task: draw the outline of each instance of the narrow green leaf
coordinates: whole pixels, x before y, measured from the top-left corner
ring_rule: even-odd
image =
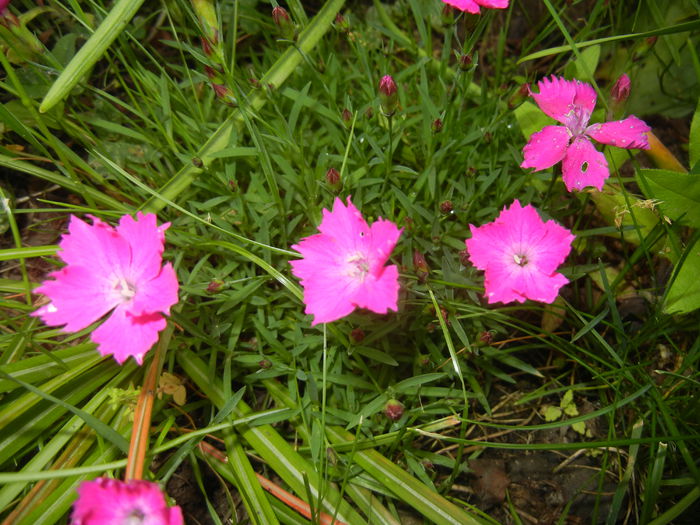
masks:
[[[403,469],[374,450],[365,450],[354,452],[353,460],[384,486],[392,492],[405,503],[411,506],[432,523],[439,525],[481,525],[483,522],[475,517],[471,516],[436,492],[426,486]],[[326,432],[329,439],[332,443],[351,441],[354,439],[353,435],[337,427],[327,427]]]
[[[40,113],[45,113],[66,97],[70,91],[82,78],[85,74],[103,55],[107,49],[125,28],[145,0],[118,0],[116,4],[91,36],[69,63],[53,84],[44,98],[39,108]]]

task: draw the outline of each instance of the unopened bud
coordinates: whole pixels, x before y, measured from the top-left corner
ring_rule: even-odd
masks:
[[[459,252],[459,259],[461,264],[466,267],[471,265],[471,263],[468,250],[466,249],[465,249]]]
[[[217,84],[212,82],[212,87],[214,91],[218,98],[225,102],[227,105],[234,106],[236,105],[236,101],[231,90],[225,85]]]
[[[380,81],[379,86],[379,93],[382,110],[387,117],[393,115],[398,105],[398,90],[393,78],[389,75],[384,75]]]
[[[334,24],[337,30],[344,32],[347,32],[349,29],[349,24],[347,19],[342,14],[338,13],[336,16]]]
[[[341,116],[342,120],[346,123],[351,121],[352,119],[352,113],[348,108],[344,108],[341,114]]]
[[[508,99],[508,106],[510,110],[521,104],[523,100],[524,100],[528,97],[530,93],[529,88],[529,84],[525,83]]]
[[[426,260],[423,254],[417,250],[413,253],[413,263],[415,272],[418,279],[420,283],[425,283],[428,277],[430,271]]]
[[[329,168],[326,173],[326,180],[329,185],[335,187],[339,185],[340,181],[340,174],[337,169],[333,168]]]
[[[384,412],[385,416],[393,421],[399,420],[402,416],[404,412],[404,405],[396,399],[390,399],[385,405]]]
[[[206,289],[206,292],[212,294],[219,292],[224,284],[224,281],[223,281],[219,279],[213,279],[208,285]]]
[[[472,65],[473,60],[471,55],[467,54],[464,54],[459,56],[459,66],[462,71],[466,71],[469,70]]]
[[[294,40],[296,30],[288,12],[283,7],[278,6],[272,9],[272,17],[274,22],[283,38],[290,40]]]
[[[623,73],[617,80],[614,85],[611,91],[611,96],[613,103],[617,104],[621,104],[629,97],[631,89],[631,83],[630,79],[628,75]]]
[[[481,333],[479,338],[481,342],[485,345],[490,345],[493,341],[493,335],[491,331],[485,331]]]
[[[365,334],[363,330],[359,328],[356,328],[351,331],[350,337],[353,342],[358,343],[364,340],[365,336]]]
[[[438,118],[433,121],[431,128],[433,133],[437,133],[441,131],[443,127],[443,121],[439,118]]]
[[[272,367],[272,362],[268,359],[264,359],[260,361],[259,362],[258,364],[261,369],[268,369]]]
[[[440,205],[440,209],[441,213],[446,214],[450,214],[453,210],[453,203],[449,200],[444,200]]]

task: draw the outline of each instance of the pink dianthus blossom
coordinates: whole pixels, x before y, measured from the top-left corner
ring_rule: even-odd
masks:
[[[305,312],[314,316],[313,325],[330,322],[348,315],[358,306],[384,315],[389,309],[396,311],[399,287],[397,266],[385,265],[402,231],[394,223],[380,218],[370,227],[348,197],[346,206],[339,197],[335,199],[332,212],[324,209],[322,221],[318,228],[320,233],[305,238],[291,247],[303,255],[303,259],[290,262],[294,275],[300,278],[304,291]]]
[[[82,330],[108,313],[113,313],[90,335],[101,355],[112,355],[121,364],[131,355],[141,365],[144,355],[158,339],[158,333],[165,328],[166,322],[162,314],[169,315],[171,306],[178,302],[178,284],[175,272],[170,262],[161,267],[164,244],[164,232],[170,223],[157,227],[156,215],[139,213],[135,219],[128,215],[123,216],[116,229],[93,216],[91,225],[72,215],[70,220],[68,233],[63,235],[58,256],[68,265],[52,274],[36,291],[48,297],[50,302],[33,313],[50,326],[64,325],[63,330],[71,332]]]
[[[480,14],[480,7],[491,8],[496,8],[500,9],[507,8],[509,4],[509,0],[441,0],[445,3],[462,11],[468,12],[472,14]]]
[[[542,170],[562,161],[563,180],[568,190],[578,190],[591,185],[600,191],[610,174],[605,156],[602,152],[596,150],[591,139],[601,143],[628,149],[649,149],[647,134],[651,129],[646,123],[634,116],[629,116],[623,120],[587,125],[596,104],[597,94],[591,85],[577,80],[569,81],[552,75],[551,79],[545,78],[538,83],[539,93],[529,92],[542,111],[565,126],[546,126],[540,131],[533,134],[523,150],[524,158],[521,167]]]
[[[77,490],[78,498],[74,504],[70,525],[184,525],[182,512],[179,506],[169,507],[158,484],[142,480],[133,480],[126,482],[108,478],[98,478],[94,480],[82,482]]]
[[[557,269],[569,253],[574,236],[569,230],[551,220],[544,223],[535,208],[530,205],[522,206],[516,199],[510,208],[504,208],[498,217],[492,222],[480,227],[470,226],[472,237],[465,241],[470,261],[479,269],[485,271],[485,291],[489,303],[517,301],[521,303],[528,299],[549,303],[554,302],[560,288],[568,281]]]

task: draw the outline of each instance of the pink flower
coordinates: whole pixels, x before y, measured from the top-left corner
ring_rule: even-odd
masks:
[[[323,210],[323,219],[318,228],[321,233],[302,239],[299,244],[291,246],[303,255],[304,259],[291,261],[293,274],[301,279],[306,307],[306,313],[315,316],[312,325],[330,322],[348,315],[358,306],[384,315],[389,309],[396,311],[399,287],[397,266],[385,265],[402,231],[394,223],[380,218],[370,227],[348,197],[346,207],[338,197],[334,202],[333,211]]]
[[[178,284],[176,274],[170,262],[161,267],[164,244],[164,232],[170,223],[157,227],[156,215],[139,213],[135,219],[125,214],[115,229],[94,216],[92,226],[72,215],[68,232],[62,238],[58,255],[68,265],[48,276],[53,280],[47,280],[35,291],[47,296],[51,301],[33,313],[50,326],[65,325],[63,329],[70,332],[82,330],[108,313],[113,312],[92,334],[91,338],[98,346],[98,351],[103,355],[112,355],[121,364],[131,355],[141,365],[145,354],[158,339],[158,333],[165,328],[166,322],[162,314],[169,315],[170,307],[178,302]]]
[[[509,0],[441,0],[445,3],[462,11],[465,11],[474,14],[480,14],[480,7],[493,8],[499,8],[497,9],[507,8],[509,4]]]
[[[543,79],[538,83],[539,93],[530,93],[542,111],[565,126],[546,126],[540,131],[533,134],[523,150],[524,160],[520,167],[542,170],[562,161],[563,180],[568,190],[579,190],[588,186],[596,187],[600,191],[610,174],[604,154],[596,150],[590,139],[594,139],[601,143],[629,149],[637,148],[649,149],[646,133],[652,129],[636,116],[629,116],[625,120],[589,125],[588,123],[596,103],[597,96],[591,85],[576,80],[570,81],[552,75],[551,79]]]
[[[77,489],[78,498],[74,504],[70,525],[184,525],[182,512],[179,506],[168,507],[164,496],[157,484],[142,480],[134,480],[126,482],[108,478],[98,478],[92,481],[83,481]]]
[[[518,301],[522,304],[527,298],[547,303],[553,302],[559,290],[568,280],[556,270],[569,253],[574,237],[569,230],[552,221],[543,222],[535,208],[530,205],[523,207],[516,199],[509,209],[504,208],[498,217],[491,223],[478,227],[470,226],[472,237],[465,241],[470,261],[479,269],[485,271],[485,291],[489,303]]]

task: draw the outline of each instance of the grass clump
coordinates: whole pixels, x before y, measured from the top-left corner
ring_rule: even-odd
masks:
[[[698,326],[696,181],[700,156],[697,59],[698,11],[692,5],[676,1],[664,12],[648,3],[516,1],[506,10],[483,9],[479,17],[445,9],[441,1],[288,3],[285,17],[264,2],[173,1],[159,5],[122,0],[114,4],[12,3],[0,28],[3,68],[0,285],[0,516],[8,523],[65,523],[80,482],[100,476],[154,480],[181,506],[187,523],[556,523],[689,523],[698,505]],[[159,224],[167,222],[165,259],[174,265],[180,285],[179,302],[142,367],[130,359],[122,366],[95,351],[90,327],[68,334],[29,315],[43,300],[31,291],[62,264],[54,256],[70,215],[93,215],[111,224],[135,212],[157,213]],[[288,263],[300,255],[290,247],[316,232],[325,210],[350,196],[369,224],[383,217],[404,230],[387,263],[399,266],[398,310],[384,316],[361,309],[335,322],[313,326],[304,311],[304,291]],[[591,122],[615,121],[633,113],[650,124],[656,138],[648,155],[606,147],[611,175],[602,191],[566,192],[557,166],[536,172],[522,169],[523,148],[532,133],[551,123],[529,99],[526,85],[552,74],[591,83],[599,98]],[[486,225],[516,199],[577,235],[561,271],[569,281],[552,304],[535,302],[489,305],[484,298],[484,273],[473,266],[464,248],[472,226]],[[615,106],[608,92],[622,72],[633,78],[630,98]],[[111,43],[99,29],[118,8],[136,14],[110,30]],[[392,114],[378,88],[385,74],[397,84]]]

